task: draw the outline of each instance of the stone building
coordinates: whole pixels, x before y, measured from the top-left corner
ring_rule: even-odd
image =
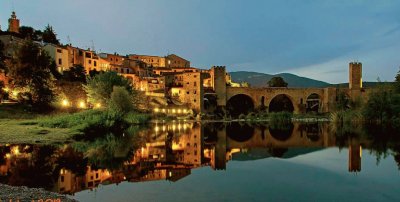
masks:
[[[47,44],[42,48],[47,51],[49,55],[55,62],[58,71],[61,72],[68,70],[69,70],[70,67],[72,67],[69,61],[69,53],[68,49],[62,46],[60,46],[52,44]]]

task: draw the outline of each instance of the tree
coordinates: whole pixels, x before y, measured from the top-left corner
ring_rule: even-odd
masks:
[[[133,110],[132,100],[131,98],[131,94],[127,91],[125,87],[121,86],[115,86],[113,87],[113,91],[111,94],[109,105],[110,110],[119,114],[125,114],[132,110]]]
[[[98,103],[105,104],[109,104],[109,101],[111,97],[111,94],[113,91],[114,86],[118,86],[123,87],[130,93],[128,94],[132,94],[133,90],[131,86],[129,81],[125,78],[119,75],[116,72],[108,71],[96,75],[96,76],[87,78],[87,84],[83,86],[86,93],[87,93],[88,101],[93,104]]]
[[[395,78],[395,89],[397,93],[400,93],[400,70],[399,70]]]
[[[363,112],[364,114],[364,118],[368,121],[376,121],[382,123],[389,122],[395,118],[399,118],[400,110],[400,95],[394,94],[389,86],[380,84],[369,96],[368,100],[366,104]]]
[[[0,41],[0,74],[2,70],[3,71],[7,70],[6,69],[5,60],[4,48],[4,45],[2,41]]]
[[[83,66],[79,65],[77,65],[75,66],[70,68],[70,69],[63,72],[63,78],[68,81],[77,82],[86,82],[86,72]]]
[[[9,73],[10,80],[14,87],[24,90],[22,94],[25,98],[23,100],[38,107],[48,107],[51,102],[53,101],[55,96],[53,92],[53,76],[51,72],[55,68],[50,57],[45,50],[41,50],[39,46],[31,41],[26,41],[20,48],[17,54],[17,57],[10,62]]]
[[[53,27],[48,24],[45,28],[42,34],[42,38],[43,42],[48,43],[59,45],[60,43],[58,39],[57,38],[55,31],[54,32]]]
[[[283,78],[278,76],[279,77],[275,77],[271,78],[272,79],[268,81],[268,86],[271,87],[287,87],[288,85],[288,83],[284,81],[284,79]]]
[[[33,40],[35,40],[35,32],[34,28],[27,26],[22,26],[19,28],[19,32],[22,37],[23,38]]]

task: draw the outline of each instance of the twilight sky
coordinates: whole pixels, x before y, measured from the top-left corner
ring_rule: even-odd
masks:
[[[32,26],[37,29],[43,29],[48,23],[54,27],[62,43],[68,43],[68,35],[73,45],[84,48],[92,47],[92,40],[97,51],[124,54],[132,53],[158,55],[177,54],[191,61],[192,66],[200,68],[208,68],[214,65],[226,65],[229,71],[243,70],[270,73],[288,72],[332,83],[348,82],[348,62],[359,61],[363,63],[363,81],[375,81],[378,77],[384,81],[392,81],[400,66],[400,0],[301,0],[134,0],[14,0],[14,7],[22,25]],[[3,31],[7,26],[7,22],[12,10],[12,0],[0,0],[0,24]]]

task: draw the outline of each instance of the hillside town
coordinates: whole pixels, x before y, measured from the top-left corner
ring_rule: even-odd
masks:
[[[149,99],[155,112],[168,113],[186,113],[192,110],[195,112],[203,111],[204,103],[203,97],[205,93],[213,94],[215,91],[215,81],[219,79],[224,81],[227,85],[236,86],[240,86],[240,84],[232,82],[229,74],[225,72],[225,67],[211,67],[211,69],[201,69],[191,66],[190,61],[175,54],[171,54],[164,56],[158,56],[134,54],[129,54],[124,56],[117,53],[99,53],[92,49],[85,49],[73,46],[72,44],[62,44],[46,43],[42,41],[36,41],[30,38],[24,38],[20,32],[21,24],[14,11],[8,21],[8,29],[3,29],[0,33],[0,40],[4,45],[5,57],[12,58],[17,54],[18,49],[25,40],[32,40],[39,44],[42,49],[46,50],[48,54],[53,60],[59,73],[62,74],[72,68],[78,66],[82,67],[87,75],[92,72],[113,71],[130,80],[134,89],[144,92],[150,99]],[[0,80],[4,82],[6,87],[7,91],[13,92],[13,88],[9,83],[6,73],[0,71]],[[74,99],[66,97],[70,101]]]

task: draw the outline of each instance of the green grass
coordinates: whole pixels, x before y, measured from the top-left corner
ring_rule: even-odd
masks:
[[[125,115],[105,110],[87,110],[74,113],[60,112],[47,115],[34,114],[24,110],[25,109],[21,106],[12,105],[14,106],[1,106],[0,117],[0,143],[33,143],[37,142],[44,143],[60,142],[68,140],[74,137],[84,137],[87,135],[90,137],[101,136],[107,133],[118,133],[131,125],[147,123],[151,117],[150,115],[131,112]]]
[[[38,115],[37,113],[33,113],[28,107],[21,105],[20,105],[1,104],[0,105],[0,119],[31,119],[37,117]]]
[[[66,142],[79,133],[78,131],[73,130],[65,128],[51,128],[38,126],[37,124],[26,124],[27,122],[19,120],[2,119],[0,122],[0,143],[27,143],[31,144],[35,143],[46,144],[50,144]]]

